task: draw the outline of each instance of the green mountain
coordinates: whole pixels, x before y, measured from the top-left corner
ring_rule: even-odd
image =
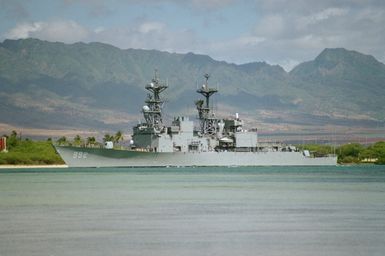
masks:
[[[217,61],[208,56],[191,53],[179,54],[151,50],[121,49],[101,43],[81,43],[69,44],[48,42],[35,39],[22,40],[6,40],[0,44],[0,123],[34,128],[61,129],[79,128],[83,129],[106,130],[122,129],[126,131],[140,118],[140,110],[147,93],[143,87],[153,77],[154,69],[158,69],[161,79],[167,80],[169,87],[166,94],[167,101],[165,107],[166,118],[171,119],[174,114],[187,114],[195,117],[194,100],[200,97],[195,91],[204,81],[203,74],[209,73],[211,86],[218,87],[220,93],[214,96],[214,106],[219,116],[226,116],[239,111],[249,124],[278,125],[323,125],[327,124],[367,126],[375,125],[384,120],[385,106],[385,65],[379,62],[372,57],[343,49],[326,49],[313,61],[302,63],[289,73],[285,72],[280,66],[273,66],[263,62],[258,62],[238,65]]]
[[[347,117],[361,116],[361,115],[380,120],[384,120],[385,100],[385,65],[377,60],[372,56],[362,54],[355,51],[350,51],[340,48],[338,49],[326,49],[313,61],[303,63],[299,65],[290,72],[290,75],[300,82],[296,87],[308,90],[312,90],[314,95],[318,95],[319,99],[318,104],[323,104],[322,110],[328,113],[339,112]]]

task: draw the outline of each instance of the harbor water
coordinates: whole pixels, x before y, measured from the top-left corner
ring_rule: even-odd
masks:
[[[176,168],[89,168],[0,170],[0,256],[89,255],[131,255],[135,256],[168,255],[188,256],[205,255],[231,256],[240,255],[314,255],[350,255],[385,255],[385,166],[335,166],[330,167]]]

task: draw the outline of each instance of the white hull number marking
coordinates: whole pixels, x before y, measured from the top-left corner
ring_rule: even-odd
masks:
[[[73,154],[73,158],[76,159],[86,159],[88,154],[87,152],[80,152],[82,151],[78,152],[76,150]]]

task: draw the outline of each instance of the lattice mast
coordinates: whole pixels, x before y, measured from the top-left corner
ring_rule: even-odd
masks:
[[[161,83],[158,77],[157,70],[155,70],[154,78],[152,79],[150,83],[145,86],[145,89],[151,92],[147,96],[145,103],[148,104],[143,107],[143,114],[146,121],[148,127],[153,127],[157,131],[161,131],[163,128],[162,111],[164,100],[161,99],[160,94],[169,87],[165,84]]]
[[[202,135],[212,135],[216,134],[218,126],[217,124],[217,120],[211,108],[210,107],[210,98],[213,94],[217,92],[218,90],[214,88],[210,88],[208,84],[209,74],[205,74],[204,76],[206,80],[201,89],[198,89],[197,92],[205,97],[205,100],[197,100],[195,103],[198,111],[200,123],[200,127]]]

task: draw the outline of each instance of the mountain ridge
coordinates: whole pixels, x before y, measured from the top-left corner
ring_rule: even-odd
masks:
[[[98,42],[69,44],[31,39],[7,40],[0,44],[0,113],[3,123],[51,128],[56,129],[64,126],[69,128],[126,129],[140,118],[139,112],[146,95],[144,86],[153,76],[154,69],[158,68],[161,78],[167,77],[169,88],[166,94],[167,102],[165,106],[166,117],[171,119],[174,114],[186,113],[195,116],[193,101],[199,97],[195,92],[198,85],[203,82],[202,74],[209,73],[211,77],[208,83],[214,86],[219,86],[220,92],[212,98],[219,115],[243,111],[249,118],[248,122],[261,124],[267,127],[277,125],[277,120],[284,125],[303,123],[314,116],[314,120],[319,120],[319,116],[329,117],[329,122],[338,124],[343,119],[365,123],[366,121],[383,122],[385,109],[381,102],[385,102],[385,65],[371,56],[340,48],[323,50],[314,60],[302,63],[288,73],[278,65],[271,65],[264,62],[252,62],[239,65],[215,60],[209,56],[190,52],[185,54],[164,52],[155,50],[129,49],[122,50],[114,46]]]

